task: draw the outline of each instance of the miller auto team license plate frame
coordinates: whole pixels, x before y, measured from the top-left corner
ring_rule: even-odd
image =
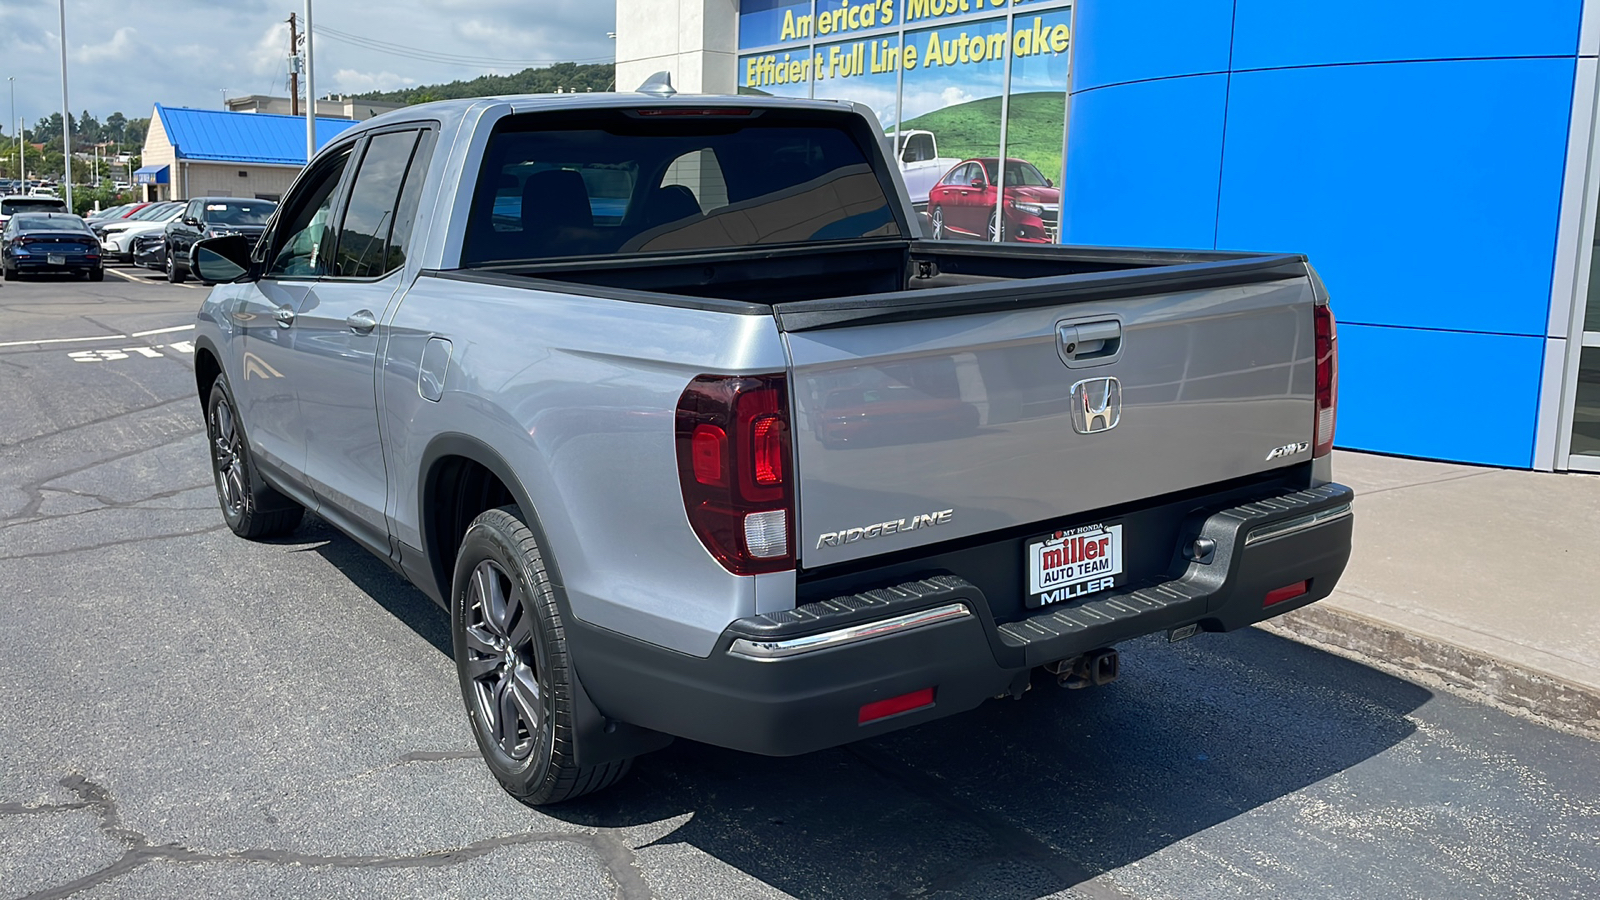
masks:
[[[1102,522],[1059,531],[1024,541],[1024,564],[1027,570],[1027,592],[1024,599],[1024,607],[1032,609],[1064,603],[1111,589],[1124,582],[1123,525],[1119,522]]]

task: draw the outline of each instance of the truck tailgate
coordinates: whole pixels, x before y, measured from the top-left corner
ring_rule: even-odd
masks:
[[[1278,278],[1096,299],[1063,289],[1059,301],[1034,297],[1021,309],[954,305],[941,315],[896,321],[866,318],[786,329],[793,406],[798,493],[797,539],[802,567],[812,569],[969,536],[1081,516],[1090,542],[1105,535],[1091,528],[1094,511],[1308,461],[1311,457],[1315,373],[1312,288],[1307,277]]]

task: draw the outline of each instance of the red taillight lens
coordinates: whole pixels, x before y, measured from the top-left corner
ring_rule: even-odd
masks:
[[[695,427],[692,436],[692,460],[694,478],[698,484],[712,486],[724,486],[726,482],[723,462],[726,456],[726,435],[722,428],[712,425],[701,424]]]
[[[1330,453],[1333,447],[1337,408],[1338,380],[1338,362],[1336,322],[1329,306],[1325,302],[1314,305],[1315,337],[1315,416],[1313,457],[1321,457]]]
[[[753,376],[700,376],[685,389],[677,406],[676,427],[680,480],[690,524],[709,552],[731,573],[748,575],[794,568],[794,491],[788,421],[788,396],[784,374]]]

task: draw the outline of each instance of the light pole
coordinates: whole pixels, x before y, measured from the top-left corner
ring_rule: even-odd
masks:
[[[10,117],[9,121],[13,126],[17,126],[17,121],[15,103],[15,93],[14,76],[8,76],[8,84],[10,92]],[[17,140],[17,146],[20,162],[21,141],[20,130],[19,128]]]
[[[72,153],[67,74],[67,41],[65,33],[65,0],[60,0],[61,55],[62,67],[62,114],[65,199],[69,213],[74,209],[72,191]]]
[[[305,64],[307,105],[306,114],[306,126],[307,164],[313,158],[317,148],[316,133],[316,105],[313,54],[313,33],[312,0],[305,0]]]

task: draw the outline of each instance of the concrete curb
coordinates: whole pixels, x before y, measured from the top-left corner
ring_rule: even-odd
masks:
[[[1594,737],[1600,737],[1600,690],[1439,640],[1407,632],[1385,622],[1318,604],[1258,624],[1266,630],[1311,644],[1339,650],[1366,662],[1414,676],[1423,681],[1513,712],[1524,713],[1555,722]]]

